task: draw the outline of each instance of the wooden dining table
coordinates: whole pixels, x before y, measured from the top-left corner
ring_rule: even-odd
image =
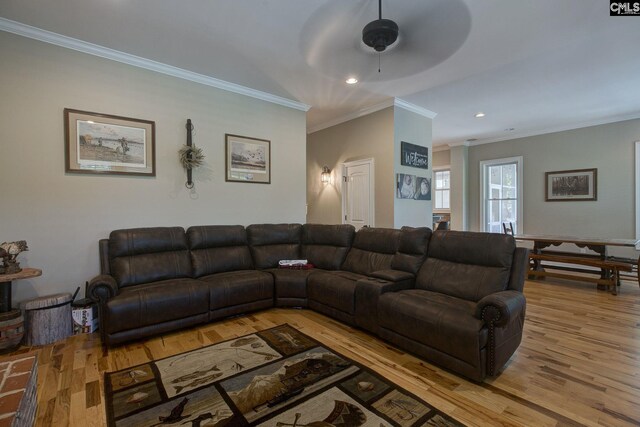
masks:
[[[621,247],[636,247],[640,242],[638,239],[613,239],[587,238],[571,236],[545,235],[540,235],[520,234],[513,237],[517,240],[524,241],[533,241],[534,245],[533,249],[534,253],[541,253],[543,249],[552,246],[558,246],[562,244],[573,244],[581,248],[587,248],[599,254],[602,259],[606,259],[609,255],[608,254],[607,248],[612,246]]]
[[[613,294],[617,294],[617,288],[620,283],[620,272],[628,272],[637,271],[638,261],[630,259],[623,259],[609,256],[608,247],[631,247],[636,248],[640,241],[636,239],[616,239],[586,238],[571,236],[543,235],[534,235],[522,234],[513,236],[518,241],[533,241],[533,249],[530,255],[530,262],[528,274],[532,278],[549,276],[573,280],[581,280],[594,282],[598,284],[598,288],[610,287]],[[594,252],[590,254],[544,249],[554,246],[559,246],[563,244],[572,244],[580,248],[587,248]],[[573,274],[550,272],[545,271],[545,266],[557,270],[563,270],[575,273],[597,273],[599,267],[600,271],[600,278],[590,278]],[[543,261],[551,262],[551,265],[544,265]]]

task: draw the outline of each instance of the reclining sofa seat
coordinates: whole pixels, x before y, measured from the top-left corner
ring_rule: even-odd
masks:
[[[256,263],[256,267],[273,275],[275,286],[275,305],[282,307],[307,307],[307,281],[309,276],[319,271],[339,269],[349,250],[355,234],[355,229],[352,225],[286,224],[255,224],[247,227],[251,252]],[[308,270],[286,269],[278,268],[278,261],[288,259],[305,259],[315,267]]]
[[[192,267],[189,247],[184,230],[182,227],[123,229],[110,232],[108,244],[101,242],[101,248],[109,262],[102,261],[103,270],[108,266],[108,271],[92,280],[92,297],[105,303],[99,304],[101,321],[100,328],[104,344],[111,345],[206,322],[209,317],[208,290],[206,284],[192,278]]]
[[[527,260],[527,249],[516,248],[514,237],[499,234],[447,231],[435,231],[430,240],[427,259],[419,270],[414,289],[410,289],[387,293],[380,296],[378,309],[379,335],[386,340],[440,365],[480,382],[488,375],[494,375],[508,360],[521,342],[526,304],[522,291]]]
[[[353,243],[340,270],[312,273],[308,280],[309,307],[351,325],[357,325],[373,332],[377,332],[377,295],[382,284],[406,287],[412,286],[415,273],[426,253],[426,246],[431,232],[428,228],[414,229],[404,226],[401,230],[381,228],[363,228],[356,233]],[[410,242],[411,238],[418,239],[413,247]],[[358,301],[358,294],[362,302]],[[403,247],[400,242],[405,242]]]
[[[235,315],[272,307],[274,295],[274,284],[273,277],[268,273],[254,269],[254,265],[248,244],[247,232],[243,226],[237,225],[214,226],[191,226],[187,231],[193,269],[193,277],[206,283],[209,290],[208,298],[209,314],[209,321]]]

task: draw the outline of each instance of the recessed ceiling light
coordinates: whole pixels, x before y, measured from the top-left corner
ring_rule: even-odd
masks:
[[[352,85],[358,83],[358,79],[354,77],[351,77],[346,80],[346,83]]]
[[[485,113],[481,112],[479,112],[475,114],[474,117],[479,118],[485,117]]]

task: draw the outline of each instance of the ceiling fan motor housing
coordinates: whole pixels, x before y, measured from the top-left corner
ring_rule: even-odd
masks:
[[[394,21],[387,19],[378,19],[367,24],[362,31],[362,39],[364,43],[379,52],[383,51],[397,40],[399,29],[398,25]]]

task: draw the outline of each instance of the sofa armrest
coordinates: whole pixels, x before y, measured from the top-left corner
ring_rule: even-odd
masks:
[[[379,325],[378,318],[378,304],[380,296],[388,292],[394,292],[412,288],[414,283],[413,276],[409,273],[411,277],[407,280],[399,280],[395,282],[372,277],[356,281],[355,296],[355,322],[357,326],[374,333],[378,332]]]
[[[99,275],[90,280],[87,291],[88,297],[99,304],[107,303],[105,302],[116,295],[118,291],[118,286],[115,279],[109,275]]]
[[[483,321],[488,328],[487,361],[487,374],[494,377],[505,364],[518,347],[522,339],[526,310],[526,299],[520,291],[508,290],[488,295],[479,301],[476,307],[475,316]]]
[[[499,327],[506,325],[519,315],[526,305],[526,301],[523,293],[511,290],[508,290],[488,295],[480,300],[477,304],[475,313],[475,317],[482,320],[487,324],[492,323],[494,326]]]
[[[513,257],[508,289],[522,292],[529,263],[529,249],[520,247],[515,249]]]
[[[409,280],[413,280],[415,278],[414,274],[405,271],[399,270],[388,269],[386,270],[380,270],[370,273],[369,276],[391,282],[400,282]]]

